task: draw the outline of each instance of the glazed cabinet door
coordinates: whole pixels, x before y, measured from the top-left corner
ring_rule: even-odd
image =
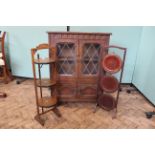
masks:
[[[89,100],[96,99],[97,95],[97,85],[98,79],[99,65],[101,60],[101,56],[103,53],[103,49],[102,45],[103,45],[101,41],[91,40],[83,40],[85,41],[80,41],[79,51],[78,64],[78,96],[84,99],[85,98],[87,98]]]
[[[77,88],[76,90],[77,84],[77,58],[78,50],[77,41],[75,40],[60,40],[59,38],[59,40],[55,42],[56,49],[57,49],[56,53],[57,61],[57,71],[58,89],[58,93],[61,100],[62,98],[63,102],[65,99],[75,99],[77,94]]]
[[[79,61],[79,77],[82,78],[92,78],[97,76],[98,72],[99,64],[102,52],[102,46],[101,42],[93,41],[82,41],[80,42],[79,59],[78,57]]]
[[[57,50],[57,54],[56,52],[57,57],[57,61],[58,67],[57,65],[58,74],[60,78],[64,78],[64,80],[66,76],[67,78],[68,79],[73,79],[77,77],[77,71],[76,73],[77,67],[77,62],[76,64],[77,54],[77,47],[75,43],[71,42],[60,42],[56,44]]]
[[[105,52],[102,46],[106,46],[110,44],[109,43],[110,33],[81,33],[67,32],[69,33],[63,32],[49,32],[49,40],[50,46],[55,47],[56,47],[57,67],[57,86],[59,99],[62,101],[78,101],[76,102],[83,101],[81,102],[86,101],[92,102],[90,101],[96,101],[97,93],[97,84],[98,80],[99,64],[100,62],[102,57],[101,55]]]

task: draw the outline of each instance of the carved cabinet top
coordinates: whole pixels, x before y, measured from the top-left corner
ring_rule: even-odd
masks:
[[[70,39],[68,38],[75,39],[104,39],[105,36],[109,36],[113,34],[111,33],[98,33],[82,32],[47,32],[49,36],[56,39],[61,39],[59,38],[64,39]]]

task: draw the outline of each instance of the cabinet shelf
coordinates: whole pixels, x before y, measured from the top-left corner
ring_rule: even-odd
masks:
[[[57,97],[55,96],[51,97],[47,97],[39,98],[38,100],[38,104],[41,108],[42,107],[48,108],[53,106],[57,104]]]
[[[47,64],[54,63],[56,61],[54,59],[50,58],[44,58],[46,59],[38,58],[40,59],[35,59],[34,62],[36,64]]]
[[[37,83],[37,87],[50,87],[56,84],[56,81],[48,79],[43,79],[41,80],[37,80],[36,85]]]
[[[67,61],[65,60],[70,61],[75,61],[75,58],[73,57],[69,57],[67,58],[59,58],[58,61]]]
[[[85,58],[81,61],[86,62],[90,61],[94,62],[98,62],[100,60],[96,59],[93,59]]]

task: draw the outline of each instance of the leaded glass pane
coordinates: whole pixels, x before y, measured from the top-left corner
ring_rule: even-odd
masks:
[[[83,49],[82,58],[82,73],[85,74],[97,74],[98,70],[98,65],[100,53],[100,48],[101,50],[100,44],[90,43],[89,44],[85,44]]]
[[[71,75],[75,73],[75,45],[72,43],[68,43],[64,42],[66,43],[61,43],[57,44],[57,51],[58,63],[57,67],[58,69],[58,73],[60,74],[67,75]]]

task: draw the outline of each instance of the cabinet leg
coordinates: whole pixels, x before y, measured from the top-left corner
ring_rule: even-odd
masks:
[[[98,103],[96,103],[95,108],[93,112],[94,113],[96,113],[98,107]]]
[[[62,101],[58,101],[57,103],[57,107],[63,104],[63,102]]]

